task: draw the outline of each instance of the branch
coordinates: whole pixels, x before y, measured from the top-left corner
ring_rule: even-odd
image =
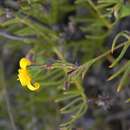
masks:
[[[36,36],[34,35],[22,36],[10,34],[10,33],[4,30],[0,30],[0,36],[2,36],[9,39],[14,40],[22,41],[29,40],[35,40],[36,38]]]

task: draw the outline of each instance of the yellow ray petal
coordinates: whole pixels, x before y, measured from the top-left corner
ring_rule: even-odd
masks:
[[[32,85],[31,83],[27,85],[28,89],[32,91],[36,91],[40,88],[40,84],[36,82]]]
[[[23,58],[19,61],[21,62],[19,63],[21,68],[26,69],[27,66],[31,65],[31,63],[27,58]]]
[[[18,76],[18,80],[19,79],[22,86],[27,86],[31,81],[32,80],[28,73],[26,69],[19,69],[18,72],[19,72]]]

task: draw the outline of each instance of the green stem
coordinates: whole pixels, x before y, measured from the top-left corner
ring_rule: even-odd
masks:
[[[80,90],[80,93],[83,98],[83,101],[86,105],[86,100],[87,98],[85,94],[84,95],[84,90],[79,81],[78,80],[74,80],[76,81],[74,82],[79,90]]]
[[[97,14],[97,16],[101,19],[108,29],[111,29],[112,25],[108,22],[109,21],[105,19],[100,12],[96,7],[92,1],[93,0],[87,0],[87,1],[89,4],[94,10]]]
[[[95,58],[95,62],[105,57],[111,53],[112,51],[110,50],[108,50],[108,51]],[[120,44],[113,49],[113,50],[114,51],[122,47],[126,44],[126,42],[121,44]]]

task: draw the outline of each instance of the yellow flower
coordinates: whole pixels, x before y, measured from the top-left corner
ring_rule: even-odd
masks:
[[[32,78],[29,74],[27,68],[27,67],[31,65],[31,63],[27,58],[23,58],[21,59],[19,65],[20,63],[20,69],[18,71],[18,79],[23,87],[27,87],[29,90],[34,91],[38,90],[40,88],[40,84],[36,82],[34,83],[32,83]]]

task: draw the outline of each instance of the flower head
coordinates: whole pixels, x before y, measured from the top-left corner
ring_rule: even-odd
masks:
[[[34,91],[38,90],[40,88],[40,84],[36,82],[33,83],[32,80],[32,78],[29,73],[27,69],[27,67],[31,65],[31,61],[26,58],[22,58],[19,63],[20,67],[20,69],[18,71],[18,79],[23,87],[27,87],[29,90]]]

